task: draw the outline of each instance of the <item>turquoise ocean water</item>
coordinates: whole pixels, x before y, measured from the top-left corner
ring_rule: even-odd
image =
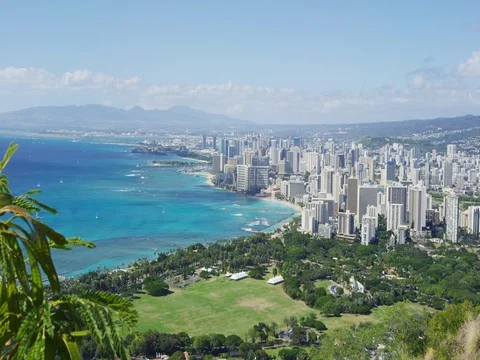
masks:
[[[5,171],[9,177],[12,190],[16,194],[31,189],[41,189],[40,199],[58,210],[59,214],[55,216],[41,212],[39,216],[47,223],[67,236],[79,236],[96,243],[97,248],[93,250],[78,248],[70,252],[55,251],[54,256],[60,274],[70,276],[100,267],[125,267],[131,262],[143,257],[153,258],[155,253],[188,245],[195,242],[209,242],[220,239],[248,235],[249,231],[270,229],[293,214],[295,209],[277,202],[262,201],[208,186],[205,177],[179,173],[177,167],[150,167],[151,160],[182,160],[176,156],[158,157],[141,154],[131,154],[129,146],[85,141],[74,142],[70,140],[18,138],[0,137],[0,154],[13,139],[21,147]]]

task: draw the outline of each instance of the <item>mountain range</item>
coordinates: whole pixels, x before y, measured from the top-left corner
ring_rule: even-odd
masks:
[[[146,131],[150,132],[165,131],[213,131],[242,130],[251,127],[254,123],[243,120],[231,118],[227,116],[208,113],[193,109],[186,106],[176,106],[166,110],[146,110],[137,106],[129,110],[122,109],[100,105],[88,105],[72,106],[51,106],[33,107],[0,114],[0,129],[31,130],[39,131],[54,130],[87,130],[110,131]]]
[[[396,137],[424,133],[436,133],[469,130],[469,136],[475,136],[480,135],[480,116],[468,115],[452,118],[440,118],[424,120],[412,120],[370,123],[338,124],[313,124],[263,125],[248,121],[217,114],[208,113],[185,106],[176,106],[166,110],[146,110],[137,106],[129,110],[100,105],[72,106],[51,106],[33,107],[0,114],[0,129],[37,131],[58,130],[103,131],[128,131],[151,132],[172,131],[209,132],[240,131],[245,130],[250,131],[265,128],[275,129],[275,133],[287,136],[307,136],[318,131],[339,132],[343,131],[358,136]]]

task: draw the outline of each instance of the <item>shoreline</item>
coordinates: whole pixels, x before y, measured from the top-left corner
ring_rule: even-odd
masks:
[[[272,196],[261,196],[249,195],[245,195],[245,196],[259,200],[264,201],[269,201],[288,206],[296,211],[292,216],[296,215],[302,212],[303,208],[300,205],[289,202],[289,201],[278,199]],[[222,190],[229,191],[218,187],[213,183],[214,176],[212,173],[205,171],[199,172],[185,172],[185,174],[196,174],[206,178],[206,182],[205,183],[217,189]]]

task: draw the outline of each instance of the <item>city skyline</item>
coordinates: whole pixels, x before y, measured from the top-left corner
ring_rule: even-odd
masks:
[[[0,37],[2,56],[0,60],[0,112],[11,111],[33,106],[99,104],[128,108],[138,105],[148,109],[165,109],[177,105],[186,105],[200,110],[267,124],[280,123],[347,123],[430,118],[480,113],[480,50],[477,39],[480,31],[479,3],[464,0],[463,6],[444,2],[434,7],[410,2],[401,5],[370,2],[368,7],[363,4],[319,4],[307,1],[301,6],[281,2],[245,3],[226,6],[216,1],[199,4],[165,3],[146,3],[142,6],[122,6],[112,2],[72,4],[4,4],[0,18],[5,29],[13,29],[8,36]]]

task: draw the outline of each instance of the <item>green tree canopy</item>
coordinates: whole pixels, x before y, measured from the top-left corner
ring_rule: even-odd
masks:
[[[112,294],[99,291],[86,291],[78,295],[62,295],[58,275],[51,254],[51,248],[70,250],[72,246],[86,246],[91,248],[95,245],[77,238],[68,239],[31,215],[36,212],[45,211],[56,214],[55,210],[35,199],[40,190],[29,191],[16,197],[10,190],[7,176],[2,173],[19,146],[11,143],[0,163],[0,346],[2,350],[1,357],[17,359],[81,359],[80,346],[82,339],[88,335],[107,353],[114,357],[129,359],[129,355],[123,343],[123,335],[133,331],[137,320],[137,314],[131,302]],[[42,276],[46,276],[46,282],[42,281]]]

